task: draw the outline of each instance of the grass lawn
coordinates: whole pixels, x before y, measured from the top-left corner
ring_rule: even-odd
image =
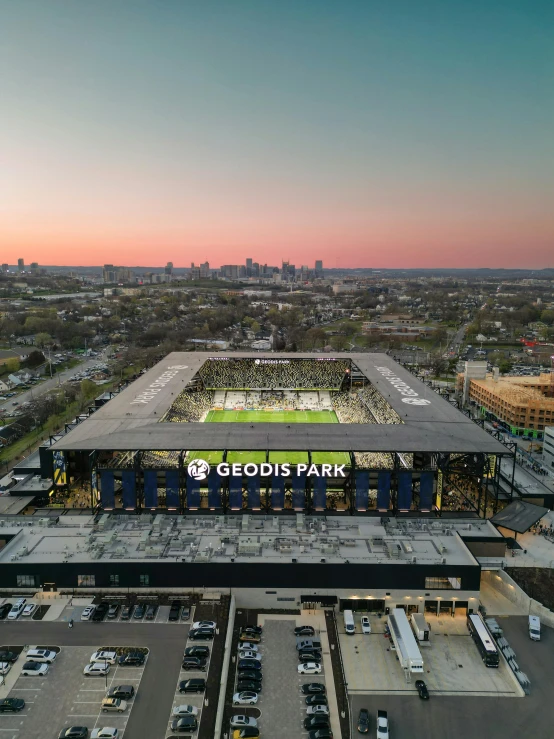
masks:
[[[295,410],[289,411],[240,410],[238,411],[225,410],[211,410],[206,417],[206,422],[262,423],[339,423],[334,411],[299,411]]]
[[[307,452],[291,451],[269,451],[269,462],[273,464],[280,464],[287,463],[293,466],[302,463],[307,465],[309,461]]]
[[[324,464],[333,464],[350,466],[350,455],[345,452],[311,452],[312,463],[317,465]]]
[[[228,451],[227,456],[227,462],[230,464],[239,463],[244,465],[248,463],[260,464],[266,462],[266,451]]]

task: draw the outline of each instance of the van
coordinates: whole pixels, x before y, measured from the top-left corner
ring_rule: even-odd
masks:
[[[540,630],[540,619],[538,616],[534,616],[530,615],[528,618],[529,635],[532,640],[538,641],[541,639]]]
[[[30,649],[26,655],[26,659],[35,662],[51,664],[55,660],[57,655],[56,652],[44,649]]]
[[[10,611],[8,615],[8,620],[14,620],[18,618],[24,610],[26,602],[26,598],[20,598],[15,602]]]
[[[344,619],[344,623],[345,631],[347,635],[353,635],[355,632],[355,624],[352,610],[345,610],[343,615]]]

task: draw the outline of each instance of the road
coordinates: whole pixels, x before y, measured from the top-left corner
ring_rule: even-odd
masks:
[[[91,367],[99,363],[107,361],[107,349],[96,357],[85,360],[78,365],[70,369],[55,375],[50,379],[45,380],[38,385],[19,395],[14,399],[13,397],[0,405],[0,416],[4,413],[10,412],[24,403],[37,398],[58,386],[61,383],[67,382],[70,378],[86,369]],[[13,405],[14,400],[17,401],[18,406]]]

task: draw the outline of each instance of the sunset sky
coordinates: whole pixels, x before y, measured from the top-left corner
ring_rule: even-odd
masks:
[[[20,256],[43,265],[161,265],[171,259],[177,267],[208,260],[213,267],[252,258],[262,263],[279,264],[283,257],[300,266],[322,258],[326,267],[554,267],[554,5],[548,0],[133,0],[0,0],[0,261],[14,264]]]

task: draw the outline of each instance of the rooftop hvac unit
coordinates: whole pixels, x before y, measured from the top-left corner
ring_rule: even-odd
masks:
[[[441,564],[446,564],[446,557],[442,557],[441,560]]]
[[[416,564],[417,562],[417,558],[414,554],[411,558],[411,563]]]

